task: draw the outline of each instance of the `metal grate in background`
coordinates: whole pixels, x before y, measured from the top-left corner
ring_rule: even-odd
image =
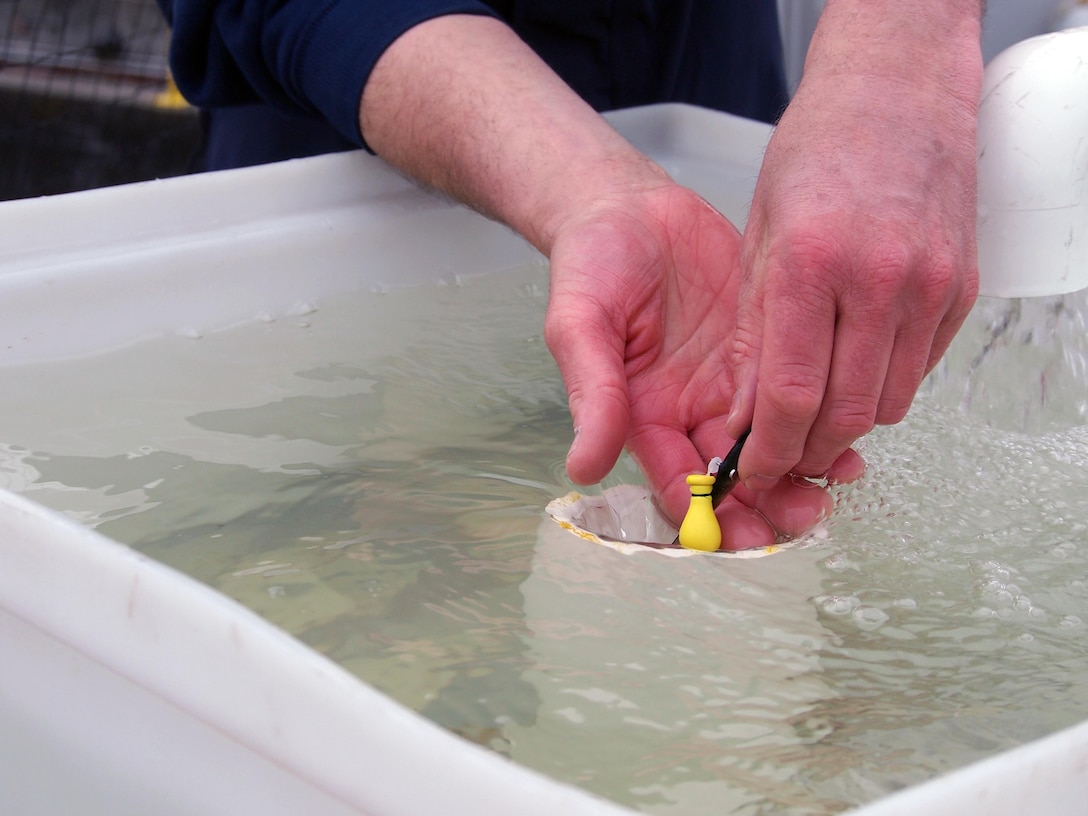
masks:
[[[155,0],[0,0],[0,200],[48,194],[186,173],[200,136],[197,112],[178,104],[167,88],[167,51],[170,34]]]

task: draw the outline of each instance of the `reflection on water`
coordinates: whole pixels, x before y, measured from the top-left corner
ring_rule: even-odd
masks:
[[[1088,429],[1076,407],[1036,428],[961,411],[964,371],[993,332],[993,317],[982,315],[903,425],[877,430],[863,445],[870,469],[860,483],[843,489],[826,538],[764,559],[749,561],[620,554],[570,536],[542,515],[546,501],[571,489],[561,470],[570,432],[562,386],[539,334],[547,290],[544,270],[533,268],[456,286],[344,298],[303,317],[284,315],[227,331],[162,337],[100,357],[7,369],[0,424],[0,480],[234,596],[385,692],[456,732],[547,773],[653,814],[832,814],[1088,717],[1088,549]],[[1006,348],[1000,364],[1004,381],[1038,383],[1038,363]],[[30,390],[41,408],[29,414],[16,404]],[[626,460],[610,482],[638,479]],[[1046,408],[1056,410],[1064,395],[1051,390]],[[1068,375],[1056,360],[1047,381]]]

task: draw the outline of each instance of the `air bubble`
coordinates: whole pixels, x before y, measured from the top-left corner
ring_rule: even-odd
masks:
[[[860,601],[857,597],[851,596],[845,596],[831,595],[829,596],[820,596],[815,599],[822,609],[829,614],[839,616],[847,615],[851,613],[860,606]]]
[[[317,310],[317,306],[308,301],[299,301],[288,310],[287,314],[294,317],[303,317],[315,313]]]
[[[882,609],[875,607],[867,606],[854,610],[853,616],[857,623],[864,628],[871,629],[877,628],[890,619],[889,616]]]
[[[1030,598],[1024,595],[1015,596],[1012,606],[1017,611],[1030,613],[1034,608]]]
[[[838,553],[828,557],[823,564],[829,569],[836,572],[844,572],[848,570],[855,570],[858,568],[857,563],[853,561],[844,553]]]

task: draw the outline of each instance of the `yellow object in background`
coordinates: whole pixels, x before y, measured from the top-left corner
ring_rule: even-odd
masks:
[[[679,530],[679,542],[684,548],[710,552],[718,550],[721,543],[721,528],[714,511],[711,496],[711,491],[716,476],[705,474],[694,474],[688,476],[686,480],[691,492],[691,503]]]
[[[154,104],[156,108],[176,109],[187,108],[189,105],[178,89],[174,81],[172,74],[168,72],[166,79],[166,88],[155,97]]]

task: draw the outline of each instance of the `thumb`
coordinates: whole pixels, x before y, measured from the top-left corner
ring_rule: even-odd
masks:
[[[557,363],[566,388],[574,427],[575,437],[566,459],[567,475],[577,484],[597,483],[606,476],[615,464],[626,442],[629,418],[629,408],[624,359],[623,333],[615,330],[603,318],[595,322],[586,320],[584,314],[576,324],[553,317],[551,308],[545,324],[545,339]]]
[[[760,357],[763,340],[763,325],[764,317],[761,299],[756,297],[752,287],[744,287],[737,307],[737,322],[734,334],[732,356],[733,377],[735,389],[725,426],[726,434],[735,439],[752,427]]]

